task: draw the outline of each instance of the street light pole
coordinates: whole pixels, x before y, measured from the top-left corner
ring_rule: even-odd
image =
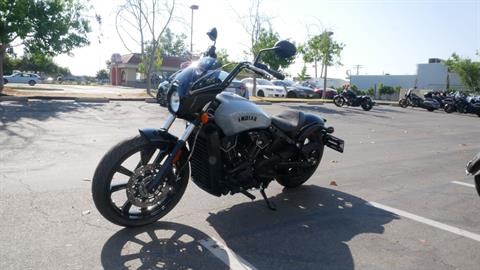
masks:
[[[191,5],[190,8],[192,10],[191,15],[191,42],[190,51],[192,58],[193,56],[193,18],[194,10],[198,10],[199,8],[199,6],[197,5]]]

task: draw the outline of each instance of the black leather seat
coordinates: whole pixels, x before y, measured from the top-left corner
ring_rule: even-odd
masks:
[[[286,111],[281,113],[271,118],[272,123],[278,128],[283,131],[288,135],[292,137],[296,135],[303,125],[305,121],[305,116],[303,112],[299,111],[288,110]]]

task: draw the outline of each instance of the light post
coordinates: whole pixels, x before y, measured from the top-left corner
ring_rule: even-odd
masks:
[[[191,5],[190,8],[192,10],[191,15],[191,42],[190,51],[192,58],[193,56],[193,18],[194,10],[198,10],[199,8],[199,6],[197,5]]]

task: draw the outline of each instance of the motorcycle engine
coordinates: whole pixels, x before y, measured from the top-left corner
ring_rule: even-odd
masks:
[[[268,147],[271,143],[270,135],[266,132],[258,131],[252,131],[237,135],[223,138],[221,144],[221,149],[224,160],[225,172],[226,170],[225,179],[226,183],[225,184],[229,186],[233,192],[237,192],[241,189],[259,188],[262,181],[259,181],[255,176],[255,164],[261,155],[264,149]]]

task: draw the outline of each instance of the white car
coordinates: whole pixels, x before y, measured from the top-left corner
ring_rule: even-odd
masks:
[[[3,77],[4,83],[4,84],[11,83],[27,83],[32,86],[33,86],[41,81],[40,77],[38,75],[29,73],[15,73],[11,75],[7,75]]]
[[[257,96],[262,97],[285,97],[286,95],[286,91],[284,87],[282,86],[277,86],[273,85],[270,81],[263,79],[256,78],[257,85],[256,86]],[[249,93],[249,96],[252,96],[253,84],[253,78],[246,78],[241,81],[241,82],[245,83]]]

